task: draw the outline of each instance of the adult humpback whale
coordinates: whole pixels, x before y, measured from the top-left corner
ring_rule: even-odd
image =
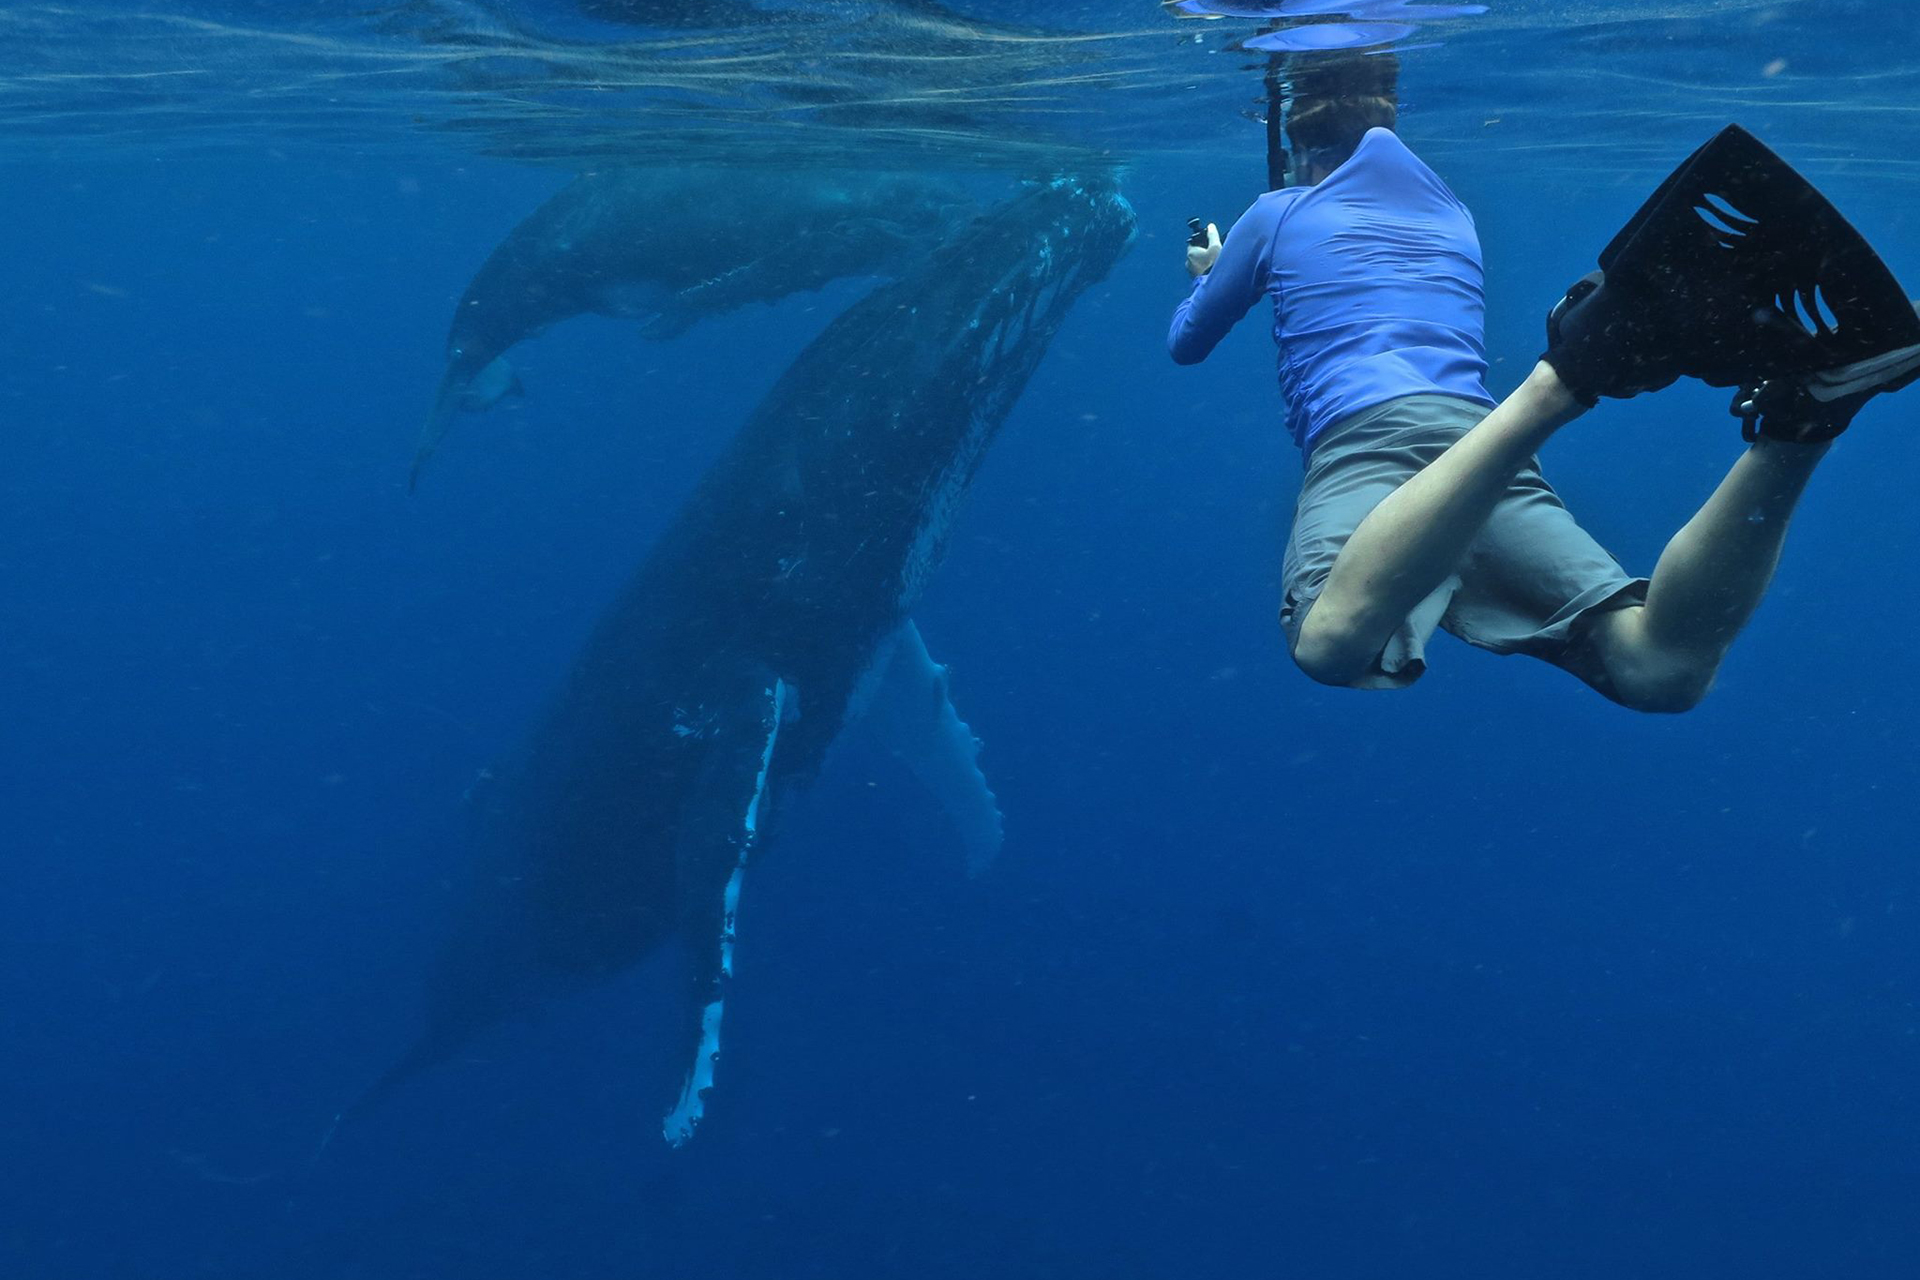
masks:
[[[985,452],[1075,299],[1108,272],[1133,237],[1133,212],[1108,182],[1060,179],[1016,195],[958,233],[909,276],[878,289],[834,321],[794,362],[719,459],[597,627],[516,765],[503,769],[481,818],[490,837],[465,910],[429,986],[426,1030],[413,1049],[341,1118],[355,1114],[533,997],[611,976],[677,936],[694,959],[683,1046],[690,1068],[664,1130],[676,1146],[694,1132],[716,1063],[742,877],[784,795],[813,776],[844,724],[861,717],[899,749],[960,829],[971,866],[983,867],[1000,845],[999,813],[975,762],[977,743],[948,703],[945,680],[908,618],[947,542],[951,522]]]
[[[492,252],[457,303],[447,339],[445,368],[413,462],[411,485],[461,409],[484,409],[519,387],[504,353],[555,322],[589,312],[638,319],[647,338],[671,339],[704,317],[814,289],[846,276],[895,277],[910,262],[919,260],[972,209],[958,189],[924,180],[836,171],[677,168],[608,170],[580,175],[526,218]]]

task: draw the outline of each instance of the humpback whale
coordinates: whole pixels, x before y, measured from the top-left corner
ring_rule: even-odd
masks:
[[[614,975],[677,938],[693,962],[679,1046],[689,1067],[662,1130],[674,1146],[691,1137],[714,1079],[744,871],[769,838],[783,799],[816,775],[843,726],[860,719],[901,753],[959,830],[970,867],[983,869],[1001,843],[1000,815],[977,765],[977,742],[949,703],[945,671],[931,660],[909,617],[945,547],[954,516],[982,458],[1075,299],[1107,273],[1133,239],[1133,211],[1107,180],[1058,179],[1031,187],[977,218],[907,276],[877,289],[833,321],[796,359],[705,476],[596,627],[517,761],[501,768],[479,818],[487,836],[466,903],[427,988],[425,1029],[412,1050],[335,1122],[334,1129],[530,1001]]]
[[[639,320],[648,339],[672,339],[701,319],[757,302],[770,302],[847,277],[892,277],[931,250],[972,208],[958,189],[919,179],[832,171],[694,168],[605,170],[580,175],[521,222],[490,255],[459,299],[448,331],[444,371],[418,445],[410,487],[461,409],[485,409],[520,387],[504,353],[556,322],[589,312]]]

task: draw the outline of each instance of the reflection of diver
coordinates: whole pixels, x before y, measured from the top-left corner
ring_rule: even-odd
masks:
[[[581,13],[600,20],[640,26],[730,28],[763,23],[775,15],[790,18],[819,15],[798,0],[686,0],[576,0]],[[879,7],[947,22],[978,21],[938,0],[882,0]]]
[[[1525,382],[1498,407],[1486,391],[1480,248],[1468,210],[1394,134],[1397,67],[1392,55],[1345,53],[1295,60],[1288,73],[1292,184],[1259,198],[1226,238],[1187,250],[1196,288],[1175,314],[1168,345],[1176,362],[1197,363],[1263,295],[1271,297],[1290,427],[1308,462],[1286,561],[1281,617],[1296,663],[1321,682],[1364,688],[1407,687],[1425,670],[1424,646],[1436,625],[1493,652],[1529,654],[1559,665],[1617,702],[1640,710],[1683,710],[1697,704],[1771,579],[1795,503],[1827,447],[1869,397],[1920,377],[1920,319],[1870,247],[1803,179],[1741,129],[1729,128],[1700,149],[1658,189],[1549,318],[1549,348]],[[1570,516],[1533,461],[1538,447],[1602,396],[1625,398],[1667,386],[1682,376],[1731,387],[1751,445],[1708,501],[1668,544],[1650,579],[1632,579]]]

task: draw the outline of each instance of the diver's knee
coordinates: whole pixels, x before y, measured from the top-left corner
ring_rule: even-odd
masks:
[[[1309,613],[1292,640],[1291,654],[1299,669],[1316,682],[1335,687],[1353,687],[1369,672],[1378,649],[1351,627],[1344,627],[1329,619],[1323,619],[1317,610]]]
[[[1600,614],[1577,633],[1565,666],[1615,703],[1635,711],[1658,714],[1676,714],[1691,710],[1702,702],[1713,686],[1724,651],[1694,652],[1659,642],[1645,627],[1645,607],[1636,605]]]
[[[1613,699],[1630,710],[1655,714],[1678,714],[1692,710],[1702,702],[1712,687],[1717,670],[1717,663],[1681,656],[1655,655],[1632,662],[1625,671],[1611,671]]]

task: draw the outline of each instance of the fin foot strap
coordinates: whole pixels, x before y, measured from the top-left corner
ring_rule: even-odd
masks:
[[[1920,378],[1920,343],[1843,366],[1793,379],[1764,379],[1737,390],[1729,411],[1742,421],[1742,438],[1749,442],[1764,438],[1811,443],[1831,440],[1846,430],[1858,409],[1874,395],[1901,389]]]

